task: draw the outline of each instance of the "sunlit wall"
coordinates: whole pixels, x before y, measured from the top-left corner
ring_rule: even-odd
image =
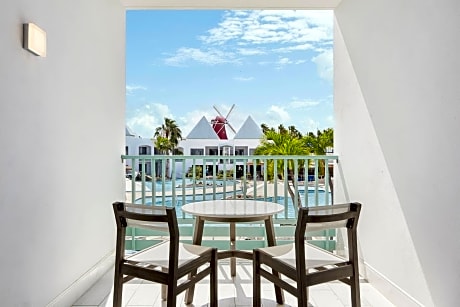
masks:
[[[119,156],[124,152],[124,98],[125,94],[124,69],[124,10],[118,1],[23,0],[19,1],[3,1],[0,13],[0,120],[2,127],[0,134],[0,171],[0,222],[1,244],[0,263],[3,278],[0,282],[0,301],[2,306],[70,306],[111,263],[114,244],[114,223],[111,203],[123,196],[123,165]],[[26,22],[34,22],[47,32],[47,58],[37,57],[22,48],[22,25]]]
[[[359,229],[361,257],[366,265],[362,269],[371,282],[392,297],[399,307],[421,304],[427,306],[456,306],[460,298],[458,287],[460,283],[459,265],[460,243],[456,235],[460,207],[457,203],[460,188],[457,171],[460,163],[455,157],[460,147],[460,140],[456,135],[459,127],[460,93],[458,85],[460,66],[457,50],[460,45],[459,28],[460,3],[453,1],[385,1],[343,0],[336,10],[335,53],[335,150],[340,157],[337,200],[361,201],[364,205]]]

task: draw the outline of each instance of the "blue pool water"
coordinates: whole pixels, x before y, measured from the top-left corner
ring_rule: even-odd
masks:
[[[175,202],[176,211],[179,217],[191,217],[190,215],[186,214],[181,211],[181,206],[186,203],[207,200],[222,199],[235,194],[232,192],[227,192],[224,197],[224,193],[208,194],[203,195],[201,194],[196,194],[195,197],[188,195],[184,197],[180,196],[176,196],[176,204]],[[277,196],[277,198],[273,197],[267,197],[267,201],[275,202],[285,206],[285,211],[277,216],[281,218],[295,218],[295,214],[296,210],[293,205],[292,199],[288,196],[286,201],[284,196]],[[331,193],[326,193],[325,191],[319,190],[315,195],[315,191],[309,190],[308,193],[308,206],[311,207],[316,205],[316,196],[318,199],[318,205],[326,205],[326,195],[328,194],[327,204],[331,204]],[[164,198],[166,206],[172,206],[173,204],[172,196],[165,196]],[[155,197],[155,205],[162,205],[163,199],[162,197]],[[299,194],[303,205],[305,202],[305,191],[301,190]],[[145,204],[150,205],[152,204],[152,199],[147,197],[145,203]],[[138,199],[135,203],[142,203],[142,199]]]
[[[181,190],[184,184],[184,189],[189,189],[193,188],[192,184],[194,180],[190,179],[186,179],[184,182],[181,178],[174,181],[174,185],[177,189]],[[172,191],[173,183],[172,179],[167,181],[155,181],[155,191],[162,191],[163,183],[165,187],[165,191]],[[206,180],[204,179],[197,179],[195,185],[196,189],[204,187],[202,185],[211,186],[215,182],[211,179]],[[215,180],[216,186],[223,186],[224,184],[228,186],[233,186],[236,181],[230,180]],[[146,187],[150,190],[152,190],[153,182],[146,182]],[[238,185],[238,181],[235,183]]]

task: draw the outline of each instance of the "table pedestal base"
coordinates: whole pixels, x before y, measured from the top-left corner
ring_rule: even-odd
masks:
[[[230,270],[232,278],[236,276],[236,258],[239,258],[251,260],[253,259],[253,252],[236,250],[236,222],[241,222],[264,221],[265,225],[268,246],[274,246],[276,245],[274,228],[272,215],[262,217],[243,219],[241,218],[236,221],[223,218],[205,218],[198,216],[196,218],[195,228],[193,238],[193,244],[201,246],[205,220],[217,222],[228,222],[230,225],[230,250],[218,252],[218,259],[223,259],[230,258]],[[186,290],[185,301],[186,304],[192,304],[194,292],[194,287],[192,287],[188,290]],[[284,301],[284,295],[279,287],[275,286],[275,293],[277,302]],[[273,274],[277,274],[274,270]]]

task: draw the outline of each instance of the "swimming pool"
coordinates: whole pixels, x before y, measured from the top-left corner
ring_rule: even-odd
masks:
[[[227,192],[225,193],[218,193],[200,194],[181,196],[176,196],[175,204],[177,215],[187,218],[191,218],[191,216],[182,212],[181,207],[183,205],[192,202],[216,199],[222,199],[227,197],[234,196],[234,192]],[[294,208],[292,199],[288,196],[286,200],[284,196],[278,196],[276,197],[267,197],[266,201],[275,202],[285,206],[285,212],[278,215],[278,217],[285,218],[295,218],[295,214],[296,210]],[[315,190],[308,190],[308,207],[312,207],[316,205],[316,196],[318,199],[318,205],[322,205],[331,204],[331,192],[327,193],[323,190],[318,190],[316,195]],[[169,206],[173,206],[173,200],[171,196],[155,197],[155,205],[162,205],[164,200],[164,205]],[[305,191],[300,189],[299,195],[303,204],[305,201]],[[146,198],[145,203],[147,205],[152,205],[152,198]],[[142,199],[137,199],[135,203],[142,203]],[[264,200],[264,198],[260,198],[260,200]],[[326,195],[327,197],[327,204],[326,201]]]
[[[164,185],[166,191],[172,191],[174,185],[177,191],[183,189],[181,188],[188,189],[192,189],[194,181],[193,179],[187,179],[183,180],[181,177],[175,180],[155,181],[155,191],[162,191],[163,185]],[[212,187],[214,185],[214,181],[217,187],[225,185],[228,186],[233,186],[234,184],[239,185],[239,181],[229,180],[216,179],[215,181],[212,179],[196,179],[194,185],[196,189],[201,188],[204,186],[208,187]],[[145,182],[147,189],[152,190],[153,188],[153,182]]]

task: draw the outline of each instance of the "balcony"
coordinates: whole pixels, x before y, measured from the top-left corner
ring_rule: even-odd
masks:
[[[274,217],[275,229],[279,245],[290,241],[294,230],[298,206],[313,206],[333,204],[333,169],[338,157],[332,156],[167,156],[123,156],[126,167],[139,166],[135,180],[126,179],[126,201],[134,203],[175,206],[184,241],[190,242],[193,231],[193,217],[182,212],[180,206],[190,202],[228,198],[239,199],[255,199],[276,202],[284,206],[284,211]],[[237,249],[249,249],[265,246],[264,227],[260,227],[260,223],[237,224]],[[228,249],[228,225],[215,224],[205,228],[203,244]],[[131,228],[127,249],[137,250],[155,243],[160,234]],[[311,242],[330,251],[336,250],[341,244],[337,245],[334,230],[311,234]]]
[[[455,50],[460,46],[458,1],[446,1],[439,5],[433,1],[393,1],[375,0],[242,2],[228,1],[154,1],[124,0],[120,1],[39,1],[2,1],[0,37],[2,41],[0,67],[2,100],[0,116],[4,129],[0,136],[3,146],[0,162],[3,175],[0,186],[2,201],[2,272],[5,276],[1,301],[3,306],[70,306],[88,287],[85,281],[108,262],[113,248],[113,218],[110,214],[110,201],[123,199],[121,181],[123,170],[119,154],[123,151],[126,104],[126,84],[125,37],[126,9],[142,8],[165,9],[219,9],[256,8],[308,9],[329,7],[334,8],[334,147],[340,155],[341,172],[335,173],[334,200],[359,200],[367,206],[360,224],[360,243],[368,278],[374,286],[402,300],[393,300],[397,306],[457,306],[460,300],[458,267],[460,251],[460,241],[456,236],[460,214],[458,169],[459,161],[450,157],[444,162],[442,153],[458,153],[460,140],[457,136],[460,93],[456,82],[460,66]],[[39,58],[21,49],[21,23],[35,21],[47,31],[49,38],[49,58]],[[431,162],[433,156],[439,162],[435,172]]]
[[[229,261],[220,260],[218,272],[218,291],[220,307],[252,306],[252,263],[247,260],[237,260],[237,274],[235,278],[230,277]],[[166,306],[160,296],[161,286],[153,283],[134,279],[125,284],[124,289],[123,306],[151,306],[155,307]],[[331,282],[331,283],[310,287],[310,306],[321,307],[341,307],[350,306],[350,296],[348,286],[340,282]],[[112,306],[113,270],[109,270],[100,281],[74,303],[72,307],[94,306],[107,307]],[[387,307],[394,306],[368,282],[361,281],[361,303],[363,307]],[[209,281],[205,279],[197,285],[193,304],[187,306],[206,306],[209,299]],[[277,306],[272,285],[262,279],[262,300],[263,306]],[[285,306],[297,306],[296,298],[285,291]],[[185,307],[184,300],[184,292],[178,296],[178,304]]]
[[[182,239],[186,242],[191,242],[194,219],[180,210],[181,206],[189,202],[205,200],[226,198],[257,199],[276,202],[286,207],[284,212],[274,217],[275,231],[278,244],[290,242],[293,235],[297,206],[333,205],[333,169],[338,160],[338,156],[240,156],[236,157],[210,156],[140,156],[122,156],[125,166],[138,166],[137,176],[126,178],[126,201],[151,205],[176,206]],[[245,259],[237,259],[237,274],[235,278],[231,277],[228,259],[219,260],[219,306],[247,306],[252,304],[252,263]],[[129,306],[163,306],[160,296],[160,286],[146,281],[133,280],[125,286],[124,305]],[[310,291],[311,303],[315,306],[349,306],[350,302],[348,287],[340,282],[332,282],[328,284],[312,287]],[[112,297],[113,271],[109,270],[104,277],[72,306],[110,306]],[[264,227],[259,223],[237,224],[237,249],[249,250],[266,245]],[[208,223],[205,227],[203,244],[229,250],[229,224]],[[129,229],[126,241],[127,250],[139,250],[162,240],[161,233],[136,229]],[[309,233],[308,241],[331,252],[341,254],[344,245],[335,230]],[[394,306],[389,302],[363,278],[361,285],[361,296],[362,306]],[[194,303],[196,307],[208,304],[208,288],[206,279],[198,286],[195,298]],[[272,285],[263,280],[263,306],[276,306]],[[296,298],[286,293],[286,306],[297,305]],[[177,301],[183,302],[183,293]]]

